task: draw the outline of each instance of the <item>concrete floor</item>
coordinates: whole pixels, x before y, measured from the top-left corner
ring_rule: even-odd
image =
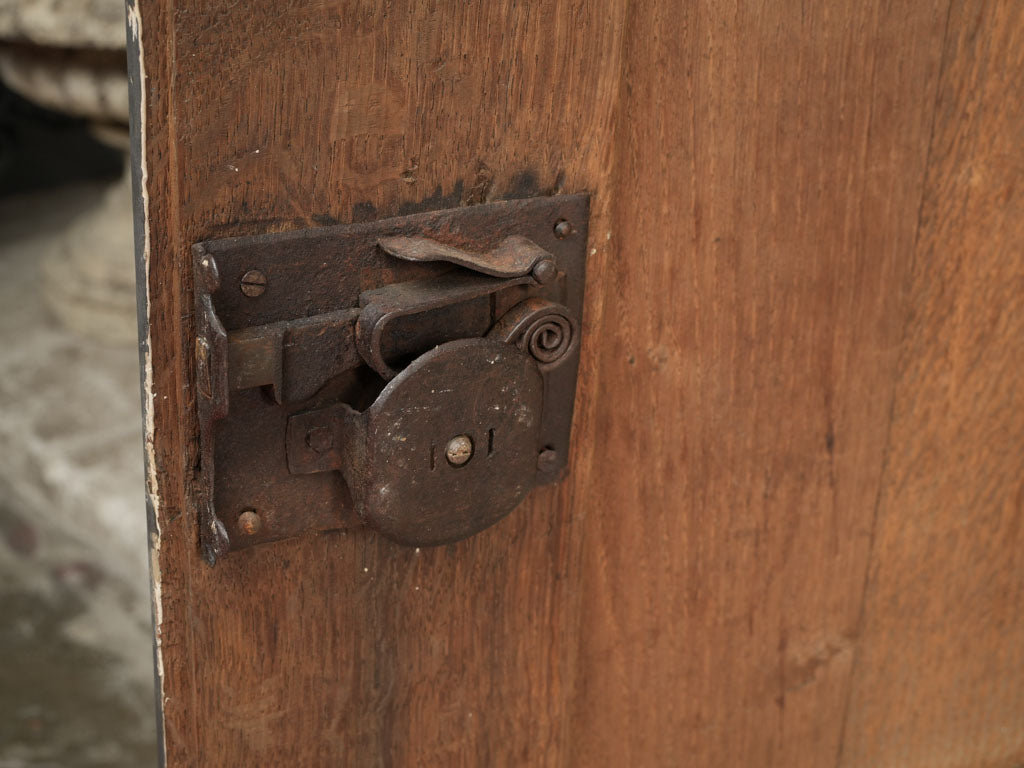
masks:
[[[114,244],[124,242],[124,227],[131,227],[128,210],[101,211],[103,187],[81,187],[0,202],[0,768],[106,766],[132,768],[156,764],[151,635],[146,545],[137,351],[134,344],[99,343],[67,329],[46,309],[41,284],[43,262],[71,244],[80,223],[107,216]],[[126,275],[131,275],[131,250],[124,253]]]

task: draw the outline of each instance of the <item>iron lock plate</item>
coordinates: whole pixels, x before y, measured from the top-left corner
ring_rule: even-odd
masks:
[[[469,536],[507,515],[535,485],[557,481],[566,466],[575,391],[584,285],[589,197],[567,195],[493,203],[364,223],[201,242],[193,246],[197,310],[196,377],[200,433],[199,502],[201,545],[210,564],[227,552],[312,531],[339,530],[367,524],[396,541],[419,546],[441,544]]]

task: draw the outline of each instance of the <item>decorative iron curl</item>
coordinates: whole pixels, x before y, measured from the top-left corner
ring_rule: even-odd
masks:
[[[579,343],[578,325],[568,309],[563,305],[537,298],[531,298],[517,305],[502,316],[488,334],[488,338],[497,338],[522,350],[533,357],[542,371],[554,369],[575,353]]]

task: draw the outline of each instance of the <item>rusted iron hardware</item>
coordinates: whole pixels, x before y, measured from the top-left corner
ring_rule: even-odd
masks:
[[[568,195],[488,204],[365,223],[204,242],[193,245],[197,310],[196,381],[200,435],[198,482],[201,546],[210,564],[226,552],[311,531],[342,530],[366,525],[401,544],[428,546],[453,542],[477,533],[509,514],[535,485],[557,481],[566,466],[577,372],[589,204],[587,195]]]

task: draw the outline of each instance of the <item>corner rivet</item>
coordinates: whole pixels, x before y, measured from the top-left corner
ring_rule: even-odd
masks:
[[[262,521],[259,515],[254,509],[247,509],[242,512],[238,519],[238,527],[245,535],[252,536],[258,533],[262,526]]]
[[[306,442],[307,446],[317,453],[324,453],[333,447],[334,440],[332,432],[326,427],[317,427],[310,430],[306,436]]]
[[[537,466],[539,471],[547,473],[553,472],[556,469],[558,461],[558,455],[556,451],[552,449],[543,449],[538,456]]]

